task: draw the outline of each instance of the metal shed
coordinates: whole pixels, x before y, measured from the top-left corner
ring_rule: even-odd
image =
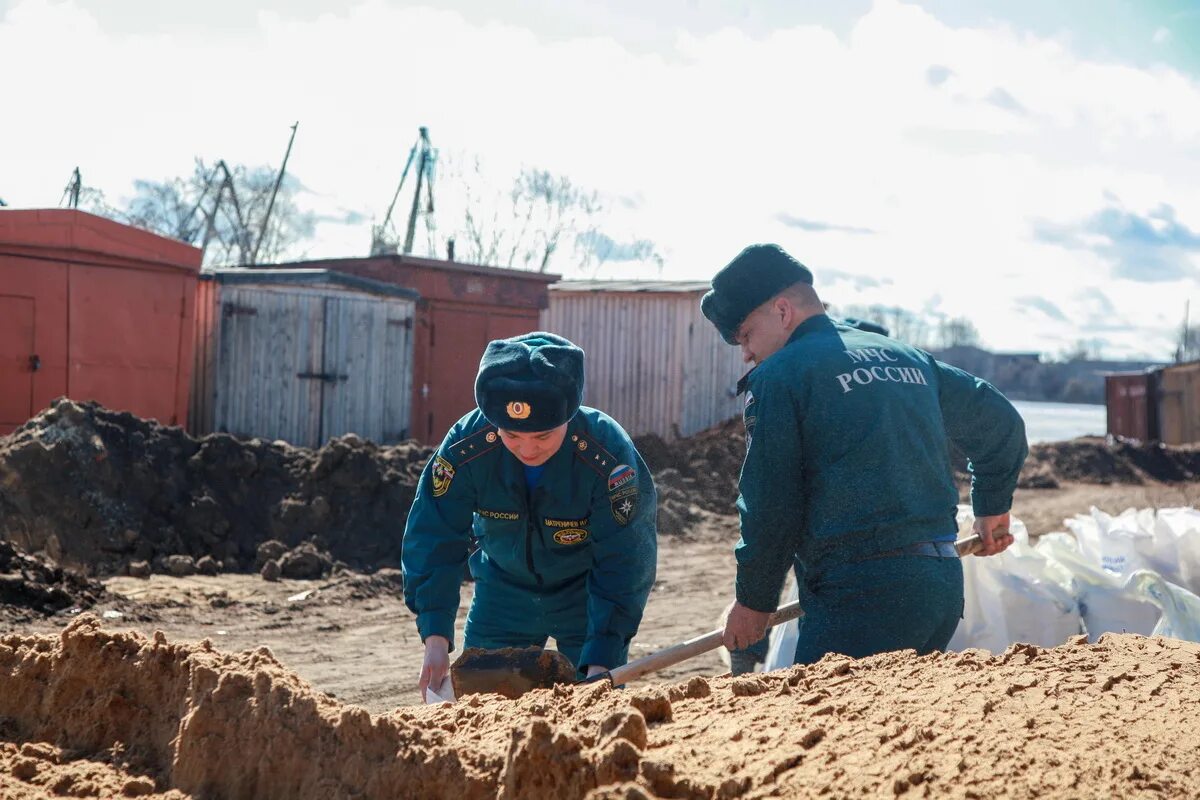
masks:
[[[1107,433],[1145,441],[1160,439],[1156,399],[1157,375],[1153,370],[1139,372],[1110,374],[1105,376]]]
[[[540,317],[543,329],[561,334],[584,348],[587,354],[585,403],[613,416],[632,435],[653,433],[668,439],[687,436],[739,415],[744,404],[735,395],[736,382],[747,370],[738,348],[727,345],[700,311],[700,298],[710,287],[707,282],[635,281],[564,281],[550,286],[549,306]]]
[[[1160,441],[1168,445],[1193,443],[1200,441],[1200,362],[1190,362],[1164,367],[1157,371],[1157,419]]]
[[[1200,361],[1192,361],[1134,373],[1118,373],[1105,376],[1108,433],[1172,445],[1200,442]]]
[[[198,248],[74,209],[10,210],[0,210],[0,434],[9,433],[58,396],[94,401],[167,424],[182,424],[186,420],[192,357],[193,316],[196,279],[202,256]]]
[[[198,293],[196,324],[196,362],[190,430],[197,435],[217,431],[288,442],[297,446],[316,447],[335,436],[352,433],[379,443],[395,442],[410,437],[414,324],[416,291],[322,269],[271,270],[228,269],[202,272]]]
[[[420,295],[414,334],[412,420],[410,436],[430,445],[439,444],[453,423],[475,407],[474,386],[479,360],[489,340],[530,332],[539,328],[539,312],[547,306],[547,286],[560,278],[555,275],[399,255],[384,255],[371,257],[322,260],[263,266],[263,270],[313,268],[331,270],[416,290]]]

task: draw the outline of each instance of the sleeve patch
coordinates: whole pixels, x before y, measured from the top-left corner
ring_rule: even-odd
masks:
[[[635,484],[618,490],[609,496],[611,513],[618,524],[624,526],[628,524],[636,514],[639,500],[639,492]]]
[[[433,496],[437,498],[446,494],[450,487],[455,474],[455,469],[446,459],[439,455],[435,459],[432,471]]]
[[[636,480],[636,472],[630,465],[624,464],[620,464],[611,471],[608,478],[608,488],[609,492],[614,492],[624,486]]]

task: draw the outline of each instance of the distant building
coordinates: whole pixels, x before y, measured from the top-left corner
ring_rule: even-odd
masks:
[[[1101,405],[1106,402],[1105,376],[1117,372],[1132,372],[1163,366],[1157,362],[1075,360],[1063,362],[1044,362],[1038,353],[1021,352],[1013,353],[995,353],[973,346],[960,346],[931,352],[936,358],[985,379],[1013,400],[1044,401]]]
[[[1200,360],[1134,372],[1117,373],[1106,376],[1106,389],[1108,428],[1110,434],[1171,445],[1179,445],[1200,442]]]

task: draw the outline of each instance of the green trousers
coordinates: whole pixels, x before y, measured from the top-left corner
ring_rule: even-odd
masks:
[[[944,650],[952,638],[964,609],[963,571],[959,558],[902,555],[840,564],[808,574],[800,588],[800,603],[806,614],[800,619],[795,664],[813,664],[829,653],[839,653],[856,658],[897,650],[914,649],[920,655]]]
[[[558,650],[578,667],[588,628],[586,575],[550,591],[537,591],[513,585],[491,575],[476,580],[474,597],[466,621],[464,646],[491,649],[514,647],[545,646],[549,637],[554,637]],[[625,664],[629,652],[626,647],[621,653],[619,664],[604,665],[611,668]]]

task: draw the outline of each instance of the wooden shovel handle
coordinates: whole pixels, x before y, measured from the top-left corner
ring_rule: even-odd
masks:
[[[723,629],[718,629],[688,640],[593,677],[589,682],[609,678],[614,686],[625,683],[715,649],[722,645]],[[797,601],[793,601],[778,608],[768,620],[767,628],[795,619],[804,614]],[[979,535],[973,534],[955,541],[955,548],[960,556],[973,555],[983,548],[983,543]]]
[[[723,628],[718,628],[708,633],[685,641],[653,654],[641,658],[596,677],[609,677],[614,686],[619,685],[717,648],[722,644]],[[798,618],[803,613],[797,600],[782,606],[772,614],[768,621],[767,628]]]

